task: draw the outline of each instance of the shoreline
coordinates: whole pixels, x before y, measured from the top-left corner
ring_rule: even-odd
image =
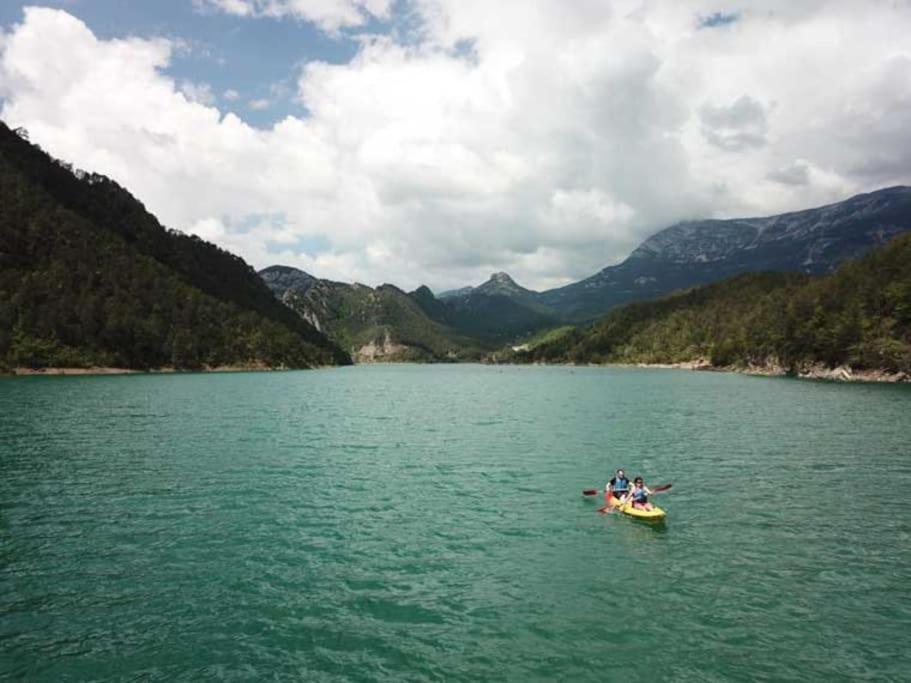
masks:
[[[901,372],[893,373],[883,370],[859,370],[844,366],[829,368],[819,364],[804,366],[794,373],[777,364],[742,366],[713,366],[706,358],[672,363],[637,363],[625,362],[589,363],[582,366],[591,367],[684,370],[707,372],[731,373],[759,377],[789,377],[799,379],[859,383],[877,383],[898,384],[911,383],[911,375]],[[0,377],[73,376],[161,375],[170,374],[265,372],[288,372],[296,370],[329,368],[343,366],[315,366],[311,368],[270,367],[259,365],[232,365],[185,369],[167,367],[144,370],[106,366],[97,366],[85,368],[73,367],[53,367],[36,369],[23,367],[9,368],[0,372]],[[352,364],[352,366],[401,365],[459,365],[459,362],[372,361]],[[484,365],[493,365],[574,367],[579,365],[571,363],[486,363],[482,361],[469,361]]]
[[[142,375],[184,374],[207,373],[258,372],[283,372],[307,369],[316,369],[324,366],[316,366],[309,368],[270,367],[255,365],[233,365],[229,366],[217,366],[194,369],[180,369],[172,367],[167,367],[147,369],[136,369],[107,366],[96,366],[84,368],[74,367],[62,367],[32,368],[18,367],[10,368],[0,372],[0,376],[4,375],[9,377],[22,376],[97,376]]]
[[[761,377],[787,377],[802,379],[842,382],[883,383],[901,384],[911,382],[911,376],[902,372],[893,373],[883,370],[862,370],[843,365],[831,368],[818,364],[808,365],[800,368],[796,373],[790,372],[781,365],[776,364],[741,366],[714,366],[706,358],[674,363],[617,363],[591,364],[595,367],[615,367],[663,369],[678,369],[707,372],[719,372]]]

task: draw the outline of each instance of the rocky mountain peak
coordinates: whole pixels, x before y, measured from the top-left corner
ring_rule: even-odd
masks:
[[[832,249],[833,242],[866,243],[868,247],[880,243],[908,228],[906,221],[911,200],[911,187],[897,186],[858,195],[837,203],[778,215],[735,219],[716,219],[685,221],[660,231],[643,242],[630,256],[630,260],[647,259],[679,264],[692,264],[722,262],[740,258],[749,259],[764,251],[775,250],[785,243],[791,255],[800,254],[797,266],[783,269],[813,272],[829,272],[845,258],[844,250]]]
[[[290,266],[274,265],[259,271],[259,275],[267,285],[277,296],[281,297],[288,291],[300,294],[306,293],[317,281],[315,277],[301,270]]]
[[[488,280],[474,290],[477,293],[489,295],[520,295],[531,294],[531,291],[524,288],[519,285],[505,272],[497,272],[492,274]]]

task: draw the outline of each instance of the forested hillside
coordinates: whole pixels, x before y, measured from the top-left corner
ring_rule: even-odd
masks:
[[[446,308],[425,286],[409,294],[391,284],[374,288],[359,284],[346,284],[315,278],[297,269],[284,266],[272,266],[261,271],[260,275],[277,297],[302,317],[327,334],[349,352],[359,362],[396,362],[415,361],[419,362],[477,360],[493,348],[461,334],[428,314],[435,306]]]
[[[278,302],[245,261],[193,236],[167,230],[128,192],[104,176],[75,171],[27,142],[24,132],[14,132],[0,122],[0,364],[9,367],[93,366],[104,365],[141,369],[165,367],[188,368],[235,365],[302,367],[349,362],[348,356],[314,328]]]
[[[540,330],[554,326],[560,319],[556,311],[539,302],[539,293],[521,287],[505,272],[493,273],[488,280],[480,285],[442,294],[431,307],[425,306],[425,311],[429,317],[458,331],[462,334],[481,340],[488,344],[500,344],[513,341]]]
[[[826,276],[772,273],[747,274],[649,302],[635,303],[620,307],[589,328],[578,329],[527,350],[509,357],[520,362],[599,363],[603,362],[670,363],[706,359],[714,366],[776,366],[792,373],[809,364],[911,373],[911,234],[904,234],[860,259],[842,264],[834,274]]]

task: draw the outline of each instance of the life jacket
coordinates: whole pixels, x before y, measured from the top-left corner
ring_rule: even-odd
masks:
[[[616,493],[626,493],[629,489],[629,480],[625,478],[615,478],[613,486],[613,491]]]
[[[633,498],[635,502],[644,503],[648,501],[648,495],[644,488],[636,489],[633,494]]]

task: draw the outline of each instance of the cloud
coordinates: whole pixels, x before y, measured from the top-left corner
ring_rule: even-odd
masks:
[[[729,106],[719,106],[705,105],[699,110],[703,134],[712,145],[727,151],[739,151],[763,146],[767,144],[766,136],[768,129],[765,109],[760,103],[745,94]]]
[[[379,18],[387,17],[393,0],[195,0],[196,6],[202,10],[213,10],[244,17],[269,17],[273,18],[292,17],[310,22],[329,32],[335,32],[342,28],[363,26],[371,16]]]
[[[408,35],[361,35],[357,55],[347,64],[310,63],[294,69],[294,95],[308,116],[289,116],[267,129],[255,128],[203,98],[188,96],[186,87],[165,73],[176,45],[162,40],[97,38],[80,20],[61,10],[31,9],[0,41],[0,90],[6,122],[28,128],[34,141],[75,165],[110,175],[126,186],[169,226],[198,233],[243,256],[259,268],[280,261],[332,279],[442,288],[480,282],[492,271],[506,270],[529,287],[549,287],[586,276],[623,258],[646,236],[682,218],[772,214],[836,200],[849,194],[911,181],[911,65],[906,36],[911,34],[911,8],[902,4],[769,0],[767,12],[755,13],[744,0],[723,9],[740,17],[730,30],[700,30],[699,21],[720,9],[704,0],[668,3],[533,0],[492,4],[479,0],[414,0],[403,8],[415,19]],[[315,19],[315,3],[220,1],[224,11],[316,21],[327,32],[391,10],[389,3],[326,2],[336,19]]]
[[[784,185],[795,185],[804,186],[809,184],[809,166],[805,160],[796,160],[794,162],[773,170],[767,174],[767,178]]]
[[[178,86],[180,91],[186,96],[188,100],[205,105],[211,105],[215,103],[216,98],[210,85],[203,83],[195,83],[184,79]]]
[[[253,99],[248,102],[248,107],[253,110],[258,111],[262,111],[268,109],[271,105],[271,100],[263,98]]]
[[[233,102],[239,100],[240,94],[237,90],[231,89],[226,89],[222,95],[223,99],[229,102]]]

